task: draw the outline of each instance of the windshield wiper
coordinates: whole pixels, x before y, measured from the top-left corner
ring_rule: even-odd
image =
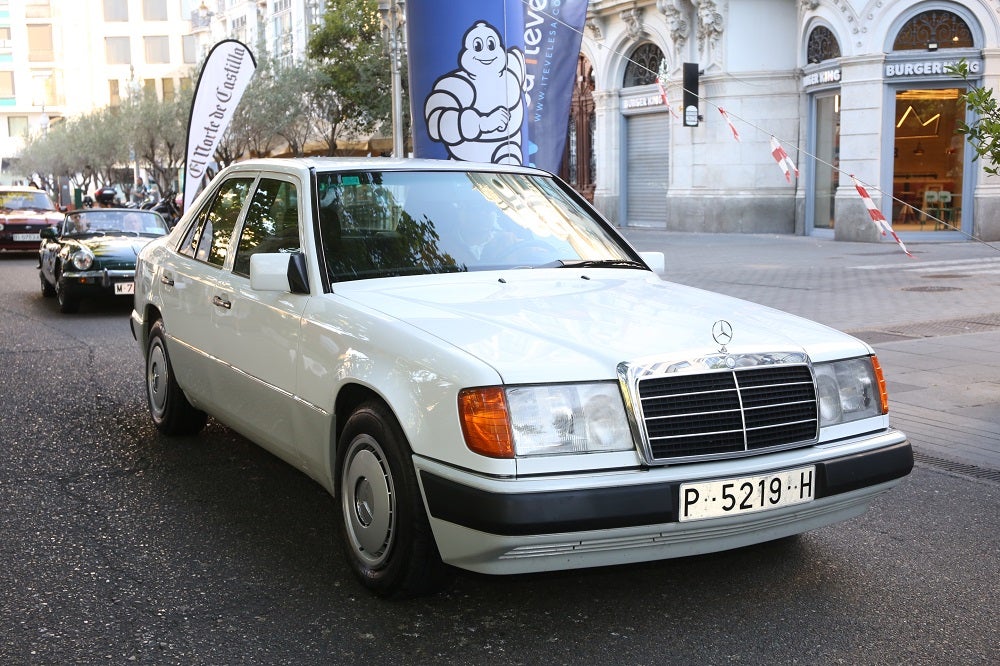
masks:
[[[648,270],[648,267],[643,263],[639,261],[628,259],[566,259],[564,260],[558,260],[545,266],[571,268],[627,268],[643,270]]]

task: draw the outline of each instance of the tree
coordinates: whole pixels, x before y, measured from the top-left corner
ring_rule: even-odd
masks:
[[[185,89],[171,100],[161,102],[154,93],[147,92],[129,99],[122,109],[123,124],[127,129],[127,134],[138,165],[145,168],[148,177],[163,193],[173,188],[178,181],[180,167],[184,164],[188,124],[193,91]]]
[[[956,132],[966,136],[970,144],[976,152],[976,159],[983,158],[990,163],[983,168],[988,174],[997,175],[1000,170],[1000,111],[992,89],[970,86],[965,94],[960,96],[960,100],[976,115],[976,119],[970,124],[960,120]],[[948,72],[968,82],[970,73],[968,62],[963,58],[956,64],[948,67]]]
[[[310,97],[310,103],[323,135],[330,155],[337,154],[340,141],[360,136],[371,135],[389,122],[391,114],[391,81],[389,57],[383,48],[378,3],[374,0],[328,0],[322,26],[313,33],[308,46],[308,54],[323,75],[318,88]]]

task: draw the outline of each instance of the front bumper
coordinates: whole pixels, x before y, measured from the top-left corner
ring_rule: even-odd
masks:
[[[135,270],[104,270],[76,271],[67,271],[60,274],[61,287],[69,294],[80,297],[104,294],[109,295],[116,295],[115,285],[121,283],[134,283],[135,275]],[[116,294],[132,296],[131,292],[124,294]]]
[[[892,430],[835,447],[820,446],[745,459],[558,479],[491,480],[420,459],[416,462],[431,524],[443,559],[450,564],[485,573],[520,573],[645,561],[725,550],[779,538],[838,522],[863,513],[875,497],[891,488],[913,468],[912,448],[903,434]],[[678,522],[680,484],[686,482],[774,472],[803,465],[816,465],[816,488],[814,501],[767,511],[689,522]]]

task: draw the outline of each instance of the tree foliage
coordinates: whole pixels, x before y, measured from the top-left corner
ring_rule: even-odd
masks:
[[[377,0],[327,0],[322,24],[313,31],[306,61],[288,66],[264,55],[214,155],[221,168],[242,158],[284,153],[298,156],[321,145],[328,156],[345,153],[348,143],[373,135],[389,127],[391,111],[391,80],[389,56],[384,48]],[[21,170],[41,181],[47,189],[54,190],[56,181],[64,177],[83,191],[103,185],[118,185],[127,193],[132,189],[132,161],[164,192],[176,186],[184,160],[193,89],[185,88],[171,100],[162,101],[152,94],[133,92],[119,107],[99,109],[53,125],[47,133],[28,137],[20,157]]]
[[[308,45],[308,54],[322,74],[320,85],[311,101],[314,114],[320,121],[329,155],[336,154],[340,141],[373,134],[388,124],[391,114],[391,69],[381,32],[381,23],[376,0],[328,0],[322,24],[313,34]],[[331,92],[324,97],[323,86]]]
[[[965,136],[976,153],[975,159],[984,158],[989,164],[983,167],[988,174],[997,175],[1000,170],[1000,111],[992,89],[982,87],[970,86],[961,99],[975,115],[975,120],[970,124],[960,119],[956,132]],[[958,63],[949,67],[950,73],[968,82],[970,74],[969,65],[965,59],[961,59]]]

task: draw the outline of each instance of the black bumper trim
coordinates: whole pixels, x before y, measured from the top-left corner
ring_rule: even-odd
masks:
[[[422,469],[421,479],[431,516],[472,529],[498,535],[517,536],[607,529],[676,522],[680,482],[534,493],[493,493],[464,485]],[[910,473],[913,465],[912,445],[905,441],[882,449],[850,455],[817,463],[817,479],[816,498],[828,497],[900,478]]]

